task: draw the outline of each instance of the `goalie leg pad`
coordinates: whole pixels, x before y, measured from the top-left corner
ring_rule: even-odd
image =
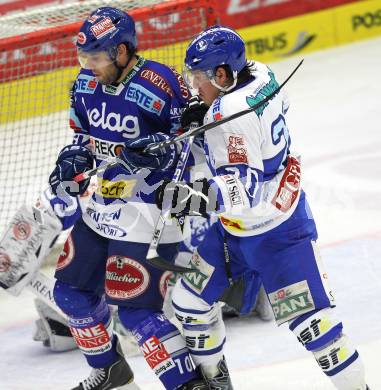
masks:
[[[162,312],[144,309],[140,309],[125,307],[119,307],[119,316],[123,325],[131,330],[138,343],[140,349],[148,364],[162,383],[166,389],[177,389],[181,385],[199,377],[193,364],[184,340],[178,329],[172,324]]]
[[[109,307],[106,303],[104,297],[101,298],[94,293],[77,288],[63,282],[57,281],[53,292],[55,301],[57,305],[69,318],[69,324],[70,330],[77,345],[87,359],[89,365],[95,368],[100,368],[108,366],[114,363],[119,357],[116,351],[116,339],[113,335],[113,323]]]
[[[312,352],[317,362],[323,371],[331,380],[338,390],[366,390],[364,370],[362,362],[356,349],[350,343],[347,337],[342,333],[343,327],[342,323],[334,317],[334,308],[325,308],[327,309],[317,310],[303,315],[289,322],[289,327],[294,333],[307,350]]]
[[[201,365],[204,373],[209,377],[213,377],[219,373],[218,364],[223,358],[223,348],[226,337],[225,327],[223,322],[221,309],[218,303],[210,305],[184,287],[180,279],[178,280],[174,289],[173,294],[172,301],[175,311],[176,318],[181,322],[187,347],[189,348],[192,357],[197,366]]]
[[[71,334],[67,319],[41,300],[39,299],[35,299],[35,306],[39,316],[39,318],[36,322],[36,331],[33,337],[34,341],[42,341],[43,345],[55,352],[62,352],[78,348]]]

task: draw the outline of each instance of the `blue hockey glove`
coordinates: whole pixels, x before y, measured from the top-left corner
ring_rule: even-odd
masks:
[[[54,194],[59,196],[63,191],[72,196],[80,195],[85,192],[90,182],[90,178],[79,183],[76,183],[72,181],[76,175],[93,168],[93,161],[94,161],[92,153],[85,147],[77,145],[68,145],[62,149],[58,156],[55,169],[54,169],[49,178],[49,183]]]
[[[147,168],[151,170],[159,170],[164,171],[169,169],[175,165],[177,161],[177,151],[175,145],[170,145],[166,148],[158,149],[152,152],[143,153],[144,148],[148,145],[166,140],[170,138],[168,135],[161,133],[155,133],[134,140],[126,141],[125,146],[121,151],[118,157],[125,162],[130,170],[134,173],[143,168]]]
[[[181,116],[181,124],[182,128],[186,128],[190,126],[191,123],[197,123],[198,127],[203,125],[204,118],[209,108],[200,98],[198,95],[191,97],[187,103],[186,107]]]
[[[159,209],[167,208],[167,205],[171,205],[171,217],[178,217],[186,215],[207,217],[208,213],[218,210],[217,201],[217,195],[206,179],[197,180],[192,183],[175,183],[169,180],[165,179],[156,191],[156,204]]]

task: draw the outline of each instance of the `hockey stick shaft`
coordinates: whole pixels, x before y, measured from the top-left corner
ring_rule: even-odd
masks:
[[[278,94],[281,90],[293,76],[302,64],[304,60],[301,60],[288,77],[271,93],[252,107],[222,118],[218,120],[190,130],[174,138],[153,144],[145,148],[143,152],[148,152],[163,148],[181,141],[192,136],[194,137],[230,121],[252,112],[260,108]],[[118,163],[117,159],[107,164],[103,165],[102,167],[93,169],[80,174],[75,177],[73,181],[80,182],[104,171]]]
[[[171,213],[171,207],[162,210],[155,226],[153,236],[146,256],[147,262],[156,268],[170,271],[183,273],[186,272],[194,272],[195,270],[188,269],[188,268],[172,264],[161,258],[158,254],[157,249],[165,227],[165,224]],[[185,140],[177,164],[175,172],[171,181],[176,183],[180,181],[183,175],[190,153],[194,139],[193,135]],[[197,126],[191,124],[191,128],[197,128]]]

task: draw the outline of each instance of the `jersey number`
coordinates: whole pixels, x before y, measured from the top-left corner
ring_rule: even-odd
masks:
[[[283,115],[279,115],[277,119],[272,123],[271,128],[272,141],[274,145],[277,145],[280,141],[283,136],[286,144],[287,145],[288,145],[289,139],[289,132],[284,118]]]

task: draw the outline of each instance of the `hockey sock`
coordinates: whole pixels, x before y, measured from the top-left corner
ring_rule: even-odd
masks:
[[[69,318],[69,324],[70,330],[78,347],[82,351],[90,366],[96,368],[104,368],[114,363],[119,357],[116,350],[116,339],[113,335],[113,327],[112,320],[109,308],[104,299],[99,297],[93,293],[88,291],[84,291],[62,282],[57,281],[54,290],[54,298],[57,304],[61,309]]]
[[[203,371],[208,378],[212,378],[219,373],[218,365],[223,360],[223,348],[225,341],[225,327],[222,318],[222,313],[219,304],[215,304],[211,306],[201,299],[193,294],[185,288],[179,280],[176,284],[172,301],[176,317],[181,323],[183,327],[183,331],[187,346],[189,349],[193,360],[197,366],[201,365]]]
[[[352,347],[347,338],[342,332],[343,327],[341,322],[335,318],[333,307],[307,313],[289,322],[290,329],[295,333],[299,341],[304,345],[306,349],[312,352],[317,362],[323,371],[331,380],[337,389],[342,390],[366,390],[364,370],[362,362],[356,349]]]
[[[130,330],[138,342],[141,351],[148,364],[167,390],[177,389],[181,385],[190,381],[198,377],[184,340],[178,329],[171,323],[162,312],[156,312],[152,310],[144,309],[136,309],[124,307],[119,307],[119,316],[123,325]]]

